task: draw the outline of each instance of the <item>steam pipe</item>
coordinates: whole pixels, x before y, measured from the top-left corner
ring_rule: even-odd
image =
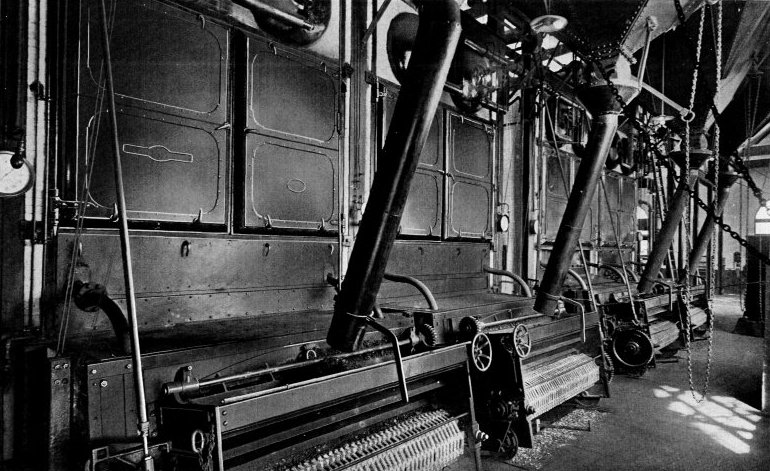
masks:
[[[573,269],[569,269],[568,271],[567,269],[567,274],[571,277],[576,281],[577,281],[580,286],[581,290],[585,291],[588,290],[588,286],[585,280],[580,276],[578,272]],[[587,276],[587,279],[590,279],[590,276]]]
[[[352,250],[348,269],[335,304],[335,311],[327,336],[327,343],[338,350],[351,351],[360,347],[366,327],[366,318],[372,311],[384,274],[390,251],[396,236],[414,172],[436,111],[461,32],[460,11],[456,0],[422,0],[418,2],[420,18],[413,52],[395,108],[390,127],[370,192],[365,212]]]
[[[429,288],[421,281],[413,277],[404,275],[389,273],[385,272],[383,276],[386,280],[398,283],[408,284],[416,288],[422,295],[428,304],[431,310],[438,310],[438,305],[436,300]]]
[[[126,318],[119,305],[108,295],[104,286],[99,284],[91,283],[84,283],[80,280],[76,280],[74,286],[75,295],[74,300],[77,307],[82,310],[88,312],[92,312],[99,309],[105,314],[110,322],[115,336],[118,341],[121,348],[121,353],[128,355],[131,353],[130,329]]]
[[[154,462],[149,450],[149,424],[146,403],[137,318],[135,295],[125,196],[123,181],[120,147],[115,99],[114,83],[110,50],[110,43],[105,0],[100,0],[102,46],[106,79],[108,113],[111,132],[113,159],[117,206],[119,215],[119,229],[128,315],[128,320],[131,336],[132,365],[136,403],[136,412],[138,416],[138,430],[142,443],[142,466],[145,471],[154,471]]]
[[[527,297],[532,297],[532,292],[529,286],[525,280],[521,277],[509,271],[494,268],[490,267],[484,267],[483,269],[485,272],[510,278],[520,286],[524,295]]]
[[[694,273],[697,269],[698,263],[707,250],[710,241],[715,229],[713,216],[708,214],[693,244],[693,247],[689,257],[689,269],[690,273]],[[716,215],[721,215],[729,197],[731,187],[739,177],[738,173],[730,172],[721,172],[719,179],[719,190],[716,211]]]
[[[669,210],[657,237],[637,287],[639,293],[646,293],[650,291],[657,280],[657,276],[663,262],[667,255],[683,215],[689,203],[690,196],[687,191],[687,185],[681,180],[669,204]],[[701,149],[691,149],[690,154],[690,169],[681,169],[688,173],[688,181],[690,186],[697,180],[700,167],[710,155],[710,151]],[[679,164],[684,167],[683,161]]]

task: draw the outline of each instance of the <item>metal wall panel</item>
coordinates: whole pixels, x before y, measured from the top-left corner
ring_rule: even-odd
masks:
[[[337,151],[260,135],[250,134],[246,138],[245,207],[244,223],[248,227],[268,227],[316,230],[322,229],[326,230],[333,229],[336,224],[335,211],[336,201]]]
[[[419,166],[421,168],[431,169],[443,171],[444,167],[443,150],[443,134],[444,108],[440,105],[434,116],[427,139],[420,155]],[[380,133],[380,147],[384,146],[384,141],[388,131],[390,122],[395,106],[398,94],[397,90],[387,88],[385,94],[382,98],[382,111],[383,115],[382,130]]]
[[[118,122],[122,163],[128,213],[132,220],[180,221],[192,222],[200,216],[200,222],[224,224],[225,220],[226,190],[226,157],[228,149],[228,129],[217,130],[214,124],[140,111],[134,108],[118,109]],[[94,100],[80,99],[81,123],[79,171],[79,184],[84,185],[91,158],[93,165],[89,188],[89,200],[97,205],[97,210],[89,210],[88,215],[106,217],[112,213],[115,196],[112,151],[107,110],[95,113]]]
[[[450,112],[448,132],[448,177],[449,205],[446,229],[447,237],[476,238],[488,238],[492,236],[491,222],[492,198],[492,182],[494,154],[494,133],[487,132],[489,128],[483,123],[468,119]]]
[[[410,190],[402,217],[400,234],[416,236],[440,236],[443,207],[444,184],[443,127],[443,109],[439,107],[432,122],[426,142],[421,152],[417,172],[411,184]],[[381,109],[382,115],[382,129],[379,134],[380,146],[384,146],[384,140],[387,133],[397,97],[397,92],[387,88],[387,92],[382,99]]]
[[[487,131],[487,125],[463,119],[457,115],[452,115],[452,126],[451,130],[452,142],[452,171],[457,175],[472,178],[489,180],[491,176],[492,162],[492,152],[493,138]]]
[[[443,178],[440,173],[418,170],[413,179],[401,221],[400,233],[406,235],[439,236],[441,230],[440,226],[441,218]]]
[[[470,180],[458,180],[451,183],[450,194],[450,206],[452,210],[449,216],[448,229],[450,235],[465,238],[486,238],[491,237],[490,222],[491,192],[489,187],[476,181]]]
[[[330,309],[333,304],[334,289],[324,280],[328,272],[336,276],[337,256],[336,241],[333,237],[308,239],[281,237],[240,238],[188,237],[172,234],[132,231],[134,273],[140,329],[145,330],[196,322],[269,313]],[[78,279],[104,284],[109,295],[124,306],[124,287],[118,233],[106,230],[80,235],[81,256],[76,258]],[[64,230],[57,239],[57,302],[63,300],[76,234]],[[69,326],[70,335],[77,335],[94,330],[101,331],[110,329],[106,316],[97,313],[86,313],[73,308]]]
[[[247,124],[248,128],[263,133],[320,145],[337,147],[336,133],[337,109],[337,81],[328,65],[320,61],[302,57],[295,53],[288,53],[258,38],[248,38],[249,53],[248,62],[248,101]]]
[[[227,119],[228,53],[229,34],[227,29],[198,15],[150,0],[139,2],[120,1],[114,3],[116,8],[111,36],[111,54],[117,105],[127,104],[222,124]],[[98,2],[88,1],[82,11],[83,25],[81,32],[81,85],[79,93],[95,97],[103,88],[101,37]]]

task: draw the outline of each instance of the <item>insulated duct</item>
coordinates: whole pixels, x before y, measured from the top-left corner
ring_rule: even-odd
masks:
[[[460,36],[461,28],[459,8],[455,0],[420,0],[418,4],[420,21],[414,48],[399,95],[366,207],[351,255],[347,272],[336,300],[334,314],[327,337],[329,345],[339,350],[352,351],[359,347],[365,331],[366,317],[371,313],[383,278],[390,252],[397,233],[412,178],[415,172],[421,151],[426,140]]]

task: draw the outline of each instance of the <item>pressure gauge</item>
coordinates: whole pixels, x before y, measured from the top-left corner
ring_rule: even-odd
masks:
[[[8,151],[0,151],[0,197],[11,197],[23,194],[32,187],[34,171],[31,164],[25,159],[21,158],[21,164],[17,169],[13,164],[15,153]]]
[[[510,222],[509,216],[507,214],[503,214],[499,216],[498,221],[498,227],[501,233],[502,232],[507,232],[509,228]]]

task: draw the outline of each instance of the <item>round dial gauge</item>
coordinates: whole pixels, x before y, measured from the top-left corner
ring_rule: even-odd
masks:
[[[502,232],[507,232],[509,228],[510,222],[509,216],[506,214],[504,214],[499,217],[498,223],[499,229]]]
[[[18,168],[14,168],[12,161],[15,154],[9,151],[0,151],[0,197],[10,197],[20,195],[27,191],[32,186],[33,178],[33,170],[31,164],[25,159],[22,160],[22,165]]]

